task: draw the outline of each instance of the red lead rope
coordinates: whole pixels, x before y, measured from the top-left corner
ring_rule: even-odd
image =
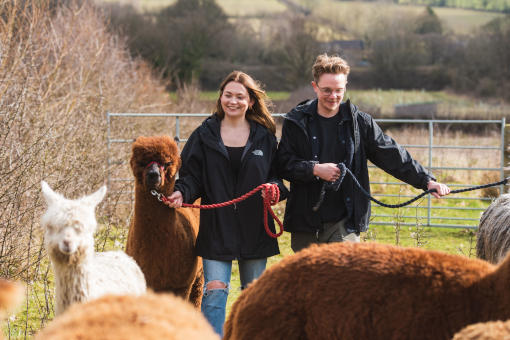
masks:
[[[211,209],[228,206],[243,201],[257,192],[264,189],[264,196],[263,200],[264,206],[264,225],[266,233],[271,237],[276,238],[282,235],[284,228],[282,223],[271,208],[271,206],[279,202],[279,189],[276,183],[266,183],[260,185],[247,193],[235,199],[226,202],[206,205],[198,205],[183,203],[182,206],[187,207],[203,209]],[[275,234],[269,229],[267,221],[267,214],[268,210],[280,227],[279,233]],[[157,195],[162,202],[168,205],[171,201],[163,195]]]

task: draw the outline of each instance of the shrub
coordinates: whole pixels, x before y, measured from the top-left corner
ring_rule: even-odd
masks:
[[[36,316],[27,306],[27,317],[45,321],[52,313],[51,282],[49,278],[46,258],[42,246],[42,236],[37,224],[41,213],[40,182],[45,179],[66,196],[75,196],[79,193],[97,188],[104,180],[107,169],[105,141],[106,130],[105,111],[152,110],[163,110],[166,105],[163,88],[144,63],[130,58],[121,39],[106,32],[102,14],[87,2],[80,3],[71,1],[58,5],[53,1],[22,1],[3,1],[0,6],[0,137],[0,176],[2,181],[0,223],[0,276],[23,280],[28,283],[29,306],[35,304]],[[18,335],[29,335],[34,329],[10,329]],[[37,296],[41,286],[44,291],[44,296]],[[100,215],[109,215],[105,210]]]

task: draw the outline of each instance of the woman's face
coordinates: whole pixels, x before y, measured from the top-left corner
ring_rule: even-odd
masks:
[[[244,117],[248,108],[253,105],[254,101],[250,99],[249,94],[245,86],[240,83],[235,81],[231,81],[225,86],[222,94],[220,99],[222,108],[225,113],[225,116],[232,118]]]

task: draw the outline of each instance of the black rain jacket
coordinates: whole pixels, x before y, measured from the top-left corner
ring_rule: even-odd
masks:
[[[243,152],[236,187],[227,149],[220,138],[220,119],[215,115],[211,115],[191,135],[181,153],[182,163],[175,189],[181,191],[184,203],[191,203],[201,196],[201,205],[219,203],[234,199],[248,192],[263,183],[273,182],[279,185],[281,201],[287,196],[287,190],[281,181],[276,176],[276,168],[273,161],[276,155],[277,143],[276,137],[265,127],[250,120],[250,134]],[[208,259],[226,261],[237,259],[253,259],[269,257],[279,253],[277,240],[267,235],[263,222],[263,202],[260,191],[245,200],[230,206],[200,211],[200,226],[196,246],[198,255]],[[268,225],[271,231],[275,233],[275,225],[269,213],[268,215]]]
[[[284,223],[285,230],[291,232],[316,232],[322,230],[322,225],[319,212],[313,212],[312,207],[318,202],[322,181],[313,175],[313,168],[318,158],[319,153],[318,140],[310,135],[310,126],[313,126],[317,115],[317,99],[301,103],[286,115],[283,124],[281,141],[278,148],[277,159],[279,175],[290,182],[290,193],[286,203]],[[342,103],[340,109],[343,138],[337,142],[344,144],[346,157],[344,162],[355,175],[365,191],[370,192],[367,160],[397,178],[419,189],[427,190],[428,180],[436,180],[427,170],[411,157],[409,153],[383,132],[370,115],[361,111],[349,101]],[[344,201],[338,204],[345,204],[349,217],[346,224],[346,229],[350,232],[363,232],[368,230],[370,215],[370,201],[354,184],[350,176],[346,175],[341,186]]]

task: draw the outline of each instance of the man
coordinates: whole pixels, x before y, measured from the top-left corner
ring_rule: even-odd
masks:
[[[436,182],[434,176],[412,158],[408,152],[391,138],[385,135],[370,115],[360,111],[349,100],[342,102],[350,69],[346,61],[339,57],[322,54],[317,57],[312,69],[314,81],[310,82],[318,98],[301,103],[287,114],[283,123],[282,136],[278,149],[277,160],[280,175],[291,183],[290,195],[287,199],[284,223],[285,229],[291,233],[291,246],[295,253],[313,243],[323,243],[349,241],[358,242],[360,233],[367,230],[370,216],[370,202],[356,186],[350,176],[345,176],[338,191],[328,190],[317,212],[311,208],[318,203],[323,181],[331,182],[337,180],[341,174],[337,164],[342,162],[351,170],[365,190],[370,193],[367,160],[399,179],[417,188],[438,190],[432,194],[436,199],[451,192],[447,185]]]

